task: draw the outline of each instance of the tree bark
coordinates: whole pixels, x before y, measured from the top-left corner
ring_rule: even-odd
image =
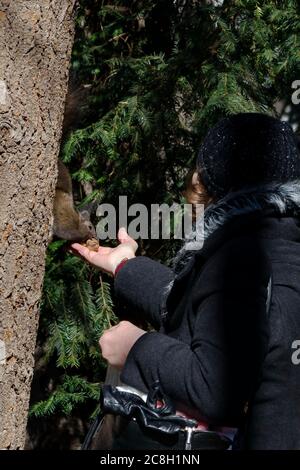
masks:
[[[56,162],[59,149],[71,50],[74,33],[74,0],[0,0],[0,289],[0,449],[20,449],[24,446],[31,381],[33,372],[35,346],[38,323],[38,309],[44,273],[45,253],[51,228],[53,199],[56,180]]]

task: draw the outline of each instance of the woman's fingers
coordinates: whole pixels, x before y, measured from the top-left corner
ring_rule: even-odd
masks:
[[[137,327],[129,321],[121,321],[120,323],[105,331],[99,339],[99,343],[102,353],[103,358],[107,360],[110,365],[119,368],[123,367],[128,354],[132,347],[139,338],[147,332]]]
[[[89,248],[85,247],[78,243],[73,243],[71,246],[72,250],[73,250],[86,260],[92,264],[95,259],[95,255],[96,257],[98,253],[88,249]]]

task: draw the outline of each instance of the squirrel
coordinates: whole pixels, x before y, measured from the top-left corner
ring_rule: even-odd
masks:
[[[71,176],[66,166],[58,159],[58,175],[55,193],[53,211],[53,227],[52,232],[55,237],[71,241],[83,242],[96,237],[95,229],[90,220],[89,212],[85,210],[78,212],[74,207]]]

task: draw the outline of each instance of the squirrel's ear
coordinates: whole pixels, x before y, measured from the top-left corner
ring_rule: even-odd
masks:
[[[80,214],[82,220],[86,221],[90,221],[90,214],[88,210],[79,210],[79,214]]]

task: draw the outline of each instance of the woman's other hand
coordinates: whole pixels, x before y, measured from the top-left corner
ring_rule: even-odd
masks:
[[[120,323],[105,331],[100,338],[99,343],[102,353],[103,358],[106,359],[111,366],[121,369],[124,365],[130,350],[139,338],[147,332],[137,327],[129,321],[121,321]]]
[[[121,244],[114,248],[100,246],[97,252],[89,250],[88,248],[83,246],[78,243],[71,244],[72,249],[75,253],[79,255],[91,264],[96,267],[111,274],[114,274],[116,268],[121,261],[125,258],[131,259],[135,257],[135,253],[138,247],[138,246],[135,240],[129,236],[125,228],[120,228],[118,232],[118,239]]]

